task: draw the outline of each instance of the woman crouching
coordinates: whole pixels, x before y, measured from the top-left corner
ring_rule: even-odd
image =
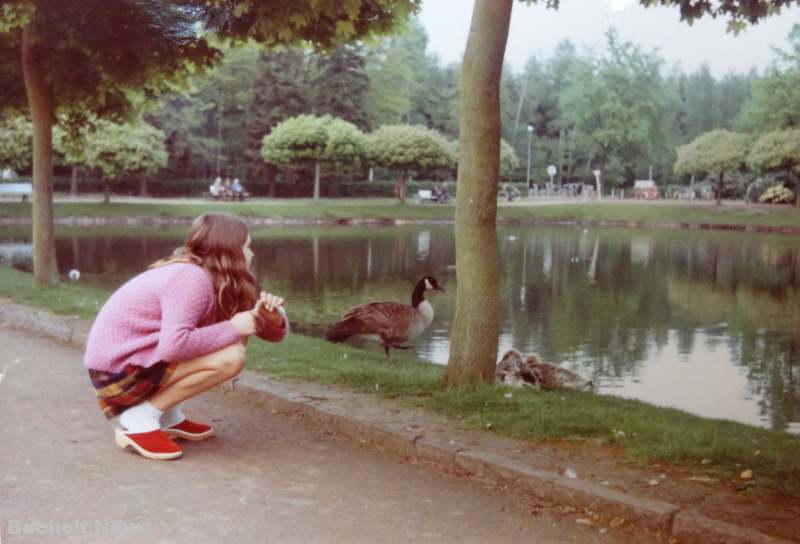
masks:
[[[255,334],[260,306],[269,311],[278,310],[283,317],[282,326],[267,338],[272,341],[281,341],[288,330],[288,321],[282,307],[283,298],[262,292],[258,297],[255,276],[249,271],[253,255],[248,228],[242,220],[227,214],[205,214],[193,222],[185,245],[176,249],[171,256],[155,263],[114,292],[98,313],[90,332],[84,359],[101,408],[108,420],[118,416],[121,427],[115,429],[115,443],[122,448],[130,447],[149,459],[165,460],[180,457],[183,449],[172,439],[203,440],[213,435],[212,426],[190,420],[181,412],[180,403],[218,385],[240,373],[245,363],[245,346],[250,335]]]

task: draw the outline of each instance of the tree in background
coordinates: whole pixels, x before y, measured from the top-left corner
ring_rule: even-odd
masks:
[[[436,131],[422,126],[400,125],[384,125],[368,136],[369,162],[399,172],[399,177],[395,186],[395,194],[401,204],[405,203],[406,189],[406,181],[412,173],[421,169],[444,168],[451,168],[454,162],[451,145],[443,136]]]
[[[800,128],[767,132],[760,136],[751,149],[747,158],[748,165],[754,170],[760,172],[785,172],[789,176],[794,188],[794,206],[800,208]]]
[[[250,114],[248,106],[253,96],[260,50],[251,42],[235,47],[227,46],[211,41],[224,54],[218,65],[204,73],[189,76],[184,87],[161,97],[147,112],[146,120],[166,133],[169,157],[166,175],[205,178],[224,174],[244,176],[247,161],[246,152],[247,132],[241,128],[247,125]]]
[[[86,114],[94,113],[103,117],[122,118],[131,112],[134,104],[126,90],[135,88],[140,96],[165,90],[169,81],[185,76],[188,62],[201,69],[216,59],[216,52],[196,35],[188,11],[172,3],[149,1],[118,0],[111,6],[103,0],[82,0],[78,2],[46,2],[42,0],[17,0],[0,5],[0,88],[0,107],[29,108],[33,126],[33,242],[34,279],[39,284],[51,284],[59,281],[55,253],[52,196],[52,129],[57,113],[62,112],[75,124],[80,124]]]
[[[30,167],[32,154],[32,137],[33,133],[31,121],[19,115],[0,120],[0,170],[8,167],[17,172],[23,171]]]
[[[261,152],[264,138],[277,124],[288,119],[311,111],[310,94],[310,62],[307,55],[303,50],[286,48],[270,51],[265,51],[260,55],[256,71],[258,75],[254,84],[254,93],[248,109],[247,136],[247,147],[245,153],[249,163],[248,176],[257,180],[265,180],[269,187],[268,195],[274,196],[277,169],[275,165],[264,162]]]
[[[637,176],[637,170],[652,163],[655,158],[654,148],[666,137],[660,129],[666,113],[665,85],[660,75],[661,60],[655,54],[644,52],[632,43],[620,41],[616,32],[612,29],[606,35],[608,54],[596,63],[576,62],[567,78],[567,87],[559,101],[560,110],[569,130],[573,132],[576,146],[581,153],[580,159],[585,161],[587,173],[596,168],[602,171],[605,179],[612,186]]]
[[[327,115],[347,121],[364,130],[369,127],[365,107],[366,94],[370,85],[365,66],[365,55],[361,45],[347,45],[314,56],[312,70],[312,80],[310,85],[312,110],[315,115]]]
[[[724,173],[741,170],[746,161],[748,150],[748,139],[746,135],[735,133],[725,130],[714,130],[700,136],[691,142],[678,148],[677,153],[677,160],[674,167],[677,174],[683,175],[701,173],[718,174],[716,193],[716,200],[718,205],[720,204],[724,187]]]
[[[141,120],[122,124],[98,119],[91,127],[85,128],[82,132],[83,145],[79,147],[68,147],[65,153],[67,162],[91,170],[95,170],[102,174],[105,204],[110,202],[110,185],[124,176],[137,176],[140,181],[140,195],[147,196],[147,177],[165,166],[167,162],[167,153],[164,133]]]
[[[356,126],[343,120],[325,116],[300,115],[280,123],[263,139],[262,156],[266,162],[290,168],[314,166],[314,199],[320,199],[320,190],[321,170],[323,166],[339,171],[357,167],[363,159],[366,152],[366,138]]]

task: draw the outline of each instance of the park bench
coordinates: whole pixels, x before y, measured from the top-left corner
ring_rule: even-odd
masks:
[[[28,197],[32,195],[32,183],[0,183],[0,196],[20,196],[22,199],[22,203],[26,201]]]
[[[432,202],[434,201],[433,197],[432,192],[431,190],[419,190],[418,192],[418,196],[420,203],[427,202]]]

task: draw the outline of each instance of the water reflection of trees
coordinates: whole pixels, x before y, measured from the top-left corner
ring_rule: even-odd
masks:
[[[785,428],[788,422],[800,420],[800,387],[796,378],[800,340],[800,291],[798,287],[798,247],[789,241],[742,236],[684,235],[661,233],[645,236],[639,234],[567,230],[555,231],[533,230],[519,234],[501,233],[504,268],[503,294],[506,308],[504,328],[509,331],[515,345],[553,360],[585,364],[595,377],[637,376],[651,349],[663,347],[674,330],[680,353],[690,354],[700,332],[705,342],[726,342],[738,365],[746,370],[751,394],[759,397],[762,414],[777,428]]]

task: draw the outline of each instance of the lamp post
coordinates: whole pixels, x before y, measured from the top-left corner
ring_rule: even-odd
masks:
[[[526,179],[529,195],[531,190],[531,176],[530,178],[531,170],[531,152],[532,136],[534,128],[532,124],[527,124],[528,138],[528,147],[527,168],[527,172]]]

